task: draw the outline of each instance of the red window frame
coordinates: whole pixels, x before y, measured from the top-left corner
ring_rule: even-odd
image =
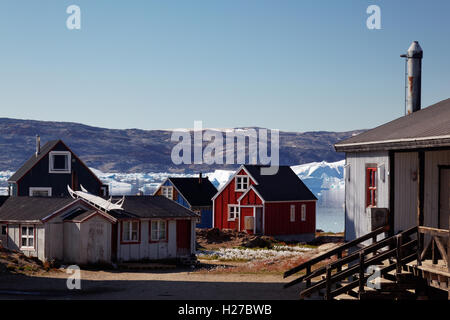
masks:
[[[141,222],[140,220],[132,219],[125,219],[121,221],[120,225],[120,243],[123,244],[140,244],[141,242]],[[124,226],[124,222],[137,222],[138,224],[138,240],[124,240],[123,237],[124,231],[123,233]]]
[[[366,170],[366,207],[376,207],[377,203],[377,168],[375,167],[367,167]]]

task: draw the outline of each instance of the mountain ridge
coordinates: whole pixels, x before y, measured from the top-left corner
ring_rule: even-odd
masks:
[[[107,172],[163,172],[184,173],[222,169],[234,169],[239,165],[192,165],[177,165],[173,164],[170,157],[172,149],[178,142],[171,142],[171,129],[163,129],[147,130],[135,128],[129,129],[111,129],[92,126],[74,122],[66,122],[16,119],[10,118],[0,118],[0,147],[3,152],[0,155],[0,170],[17,170],[35,151],[35,135],[40,134],[42,144],[55,139],[61,139],[89,166]],[[334,151],[333,144],[365,130],[356,130],[344,132],[322,131],[296,132],[280,131],[280,164],[293,166],[318,161],[334,162],[344,159],[343,155]],[[226,131],[232,129],[216,129],[212,128],[208,130],[220,131],[224,137]],[[258,127],[244,127],[236,129],[265,129]],[[184,129],[189,131],[192,137],[192,130]],[[204,141],[204,146],[210,143]]]

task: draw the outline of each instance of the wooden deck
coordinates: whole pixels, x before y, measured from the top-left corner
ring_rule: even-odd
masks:
[[[408,271],[421,278],[426,280],[428,285],[434,288],[442,290],[447,291],[450,299],[450,272],[448,271],[447,264],[442,260],[438,260],[437,264],[433,264],[433,260],[424,260],[420,266],[418,265],[416,260],[406,265],[408,270]]]

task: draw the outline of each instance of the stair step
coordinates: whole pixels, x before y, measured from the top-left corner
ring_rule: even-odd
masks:
[[[381,300],[407,300],[414,299],[415,297],[414,293],[408,292],[409,291],[397,292],[390,292],[370,291],[366,291],[362,293],[360,293],[359,298],[361,300],[374,300],[372,299]]]

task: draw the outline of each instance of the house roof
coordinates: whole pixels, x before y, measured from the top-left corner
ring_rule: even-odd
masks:
[[[244,165],[245,170],[255,179],[257,184],[252,186],[263,199],[265,201],[286,201],[309,200],[318,200],[303,182],[294,172],[289,166],[279,166],[278,172],[273,175],[261,175],[261,168],[268,166],[254,165]]]
[[[2,206],[5,201],[10,197],[8,196],[0,196],[0,206]]]
[[[31,168],[45,157],[61,140],[53,140],[46,143],[46,144],[41,147],[40,152],[36,157],[35,153],[8,179],[8,182],[16,182],[22,178]]]
[[[342,152],[384,150],[409,149],[450,146],[450,98],[405,116],[399,118],[338,143],[334,145],[337,152]]]
[[[83,219],[96,212],[96,210],[87,209],[80,207],[79,208],[75,208],[74,210],[70,212],[65,216],[63,220],[66,221],[82,221]]]
[[[107,213],[117,219],[125,218],[160,218],[197,217],[196,213],[163,196],[126,196],[122,206],[123,210],[112,210]],[[113,202],[121,199],[121,197],[113,198]]]
[[[9,221],[32,221],[41,220],[75,201],[73,198],[65,197],[58,198],[54,197],[30,197],[14,196],[7,199],[0,208],[0,220]]]
[[[176,188],[182,195],[191,206],[212,206],[211,198],[217,193],[216,187],[211,183],[207,177],[202,177],[200,184],[199,182],[199,178],[191,178],[187,177],[177,178],[168,178]]]

